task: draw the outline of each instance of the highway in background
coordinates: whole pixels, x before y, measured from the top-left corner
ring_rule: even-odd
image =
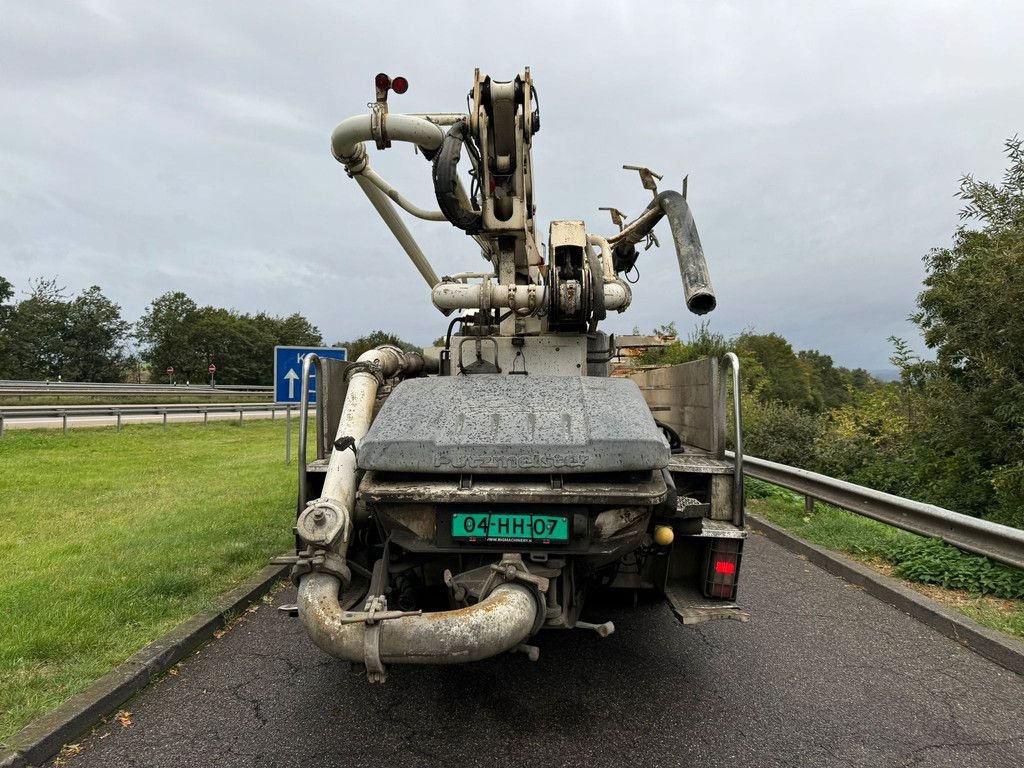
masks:
[[[131,725],[107,724],[61,765],[79,768],[106,766],[477,766],[496,768],[509,765],[555,766],[866,766],[1017,768],[1024,763],[1024,680],[755,534],[745,554],[740,602],[753,614],[750,623],[720,622],[694,627],[681,627],[663,604],[621,605],[589,603],[584,615],[591,621],[614,620],[618,631],[606,640],[584,631],[541,633],[541,660],[532,664],[522,655],[509,655],[462,667],[391,667],[388,683],[371,687],[363,674],[315,649],[296,621],[265,605],[128,704]],[[293,589],[277,594],[276,604],[295,602]]]

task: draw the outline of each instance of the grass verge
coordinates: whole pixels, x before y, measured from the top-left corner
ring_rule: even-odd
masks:
[[[831,550],[841,552],[878,571],[901,580],[908,586],[945,605],[961,612],[983,625],[1024,640],[1024,572],[981,557],[965,553],[936,539],[927,539],[817,501],[813,514],[806,514],[803,496],[757,480],[747,479],[748,510],[785,528],[801,538]]]
[[[243,424],[220,422],[208,425],[130,426],[118,434],[111,428],[73,430],[67,437],[56,430],[21,430],[9,432],[0,442],[0,734],[0,743],[29,721],[73,695],[152,640],[211,603],[213,599],[265,566],[269,557],[291,547],[296,467],[283,463],[284,421],[260,420]]]

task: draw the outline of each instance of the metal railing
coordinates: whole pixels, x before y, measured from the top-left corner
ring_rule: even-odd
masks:
[[[938,538],[961,549],[1019,568],[1024,569],[1024,530],[995,523],[948,510],[937,506],[911,500],[819,474],[747,455],[744,459],[745,475],[804,494],[810,508],[816,499],[922,536]]]
[[[162,423],[166,425],[168,416],[179,414],[202,414],[204,423],[208,423],[209,414],[237,413],[241,424],[245,413],[270,413],[272,420],[278,411],[285,411],[290,415],[291,405],[240,403],[209,404],[124,405],[42,406],[24,406],[0,408],[0,437],[4,432],[7,424],[11,422],[44,419],[60,419],[65,433],[69,430],[71,420],[75,418],[94,417],[113,417],[118,431],[122,428],[122,418],[134,416],[162,416]]]
[[[221,385],[211,386],[205,383],[187,384],[154,383],[144,384],[84,382],[39,381],[1,380],[0,385],[0,396],[18,397],[65,396],[80,396],[84,397],[107,396],[113,397],[122,396],[214,396],[265,397],[272,396],[273,387],[260,385]]]

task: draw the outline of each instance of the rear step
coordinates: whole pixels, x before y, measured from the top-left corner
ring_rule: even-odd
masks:
[[[697,589],[679,584],[671,583],[665,587],[665,597],[677,618],[685,625],[700,624],[708,621],[726,619],[747,622],[751,615],[732,602],[706,598]]]

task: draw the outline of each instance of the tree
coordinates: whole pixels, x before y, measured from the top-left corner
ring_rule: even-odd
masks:
[[[710,321],[704,320],[689,333],[685,342],[678,340],[675,322],[662,325],[654,329],[653,334],[662,338],[672,339],[665,346],[648,348],[644,351],[639,360],[641,365],[673,365],[707,357],[720,357],[733,349],[736,341],[710,329]]]
[[[1000,184],[976,181],[970,174],[961,178],[958,195],[964,202],[952,247],[934,249],[925,258],[928,275],[918,299],[918,311],[911,317],[923,330],[925,343],[936,352],[935,362],[904,361],[904,381],[914,385],[915,441],[921,457],[921,475],[944,480],[931,488],[933,502],[958,505],[953,508],[1024,525],[1024,278],[1024,141],[1015,137],[1004,144],[1009,165]]]
[[[14,294],[13,285],[5,278],[0,275],[0,378],[11,378],[12,362],[10,358],[8,325],[14,310],[14,306],[8,303]]]
[[[261,313],[255,315],[243,314],[233,310],[208,306],[200,307],[183,292],[169,292],[153,301],[137,324],[137,336],[144,346],[142,357],[159,376],[168,367],[174,367],[177,381],[205,382],[210,364],[217,365],[216,381],[223,384],[271,384],[273,375],[273,349],[275,345],[317,346],[323,343],[319,330],[300,314],[294,313],[284,318]]]
[[[196,351],[196,341],[193,330],[198,314],[198,304],[182,292],[167,292],[153,301],[136,324],[136,336],[144,346],[142,357],[156,374],[161,375],[166,368],[173,367],[185,376],[195,376],[201,363]]]
[[[348,359],[354,361],[363,353],[382,345],[394,345],[406,351],[421,351],[420,347],[405,341],[394,334],[387,333],[381,330],[377,330],[348,342],[337,342],[332,346],[339,347],[346,347]]]
[[[738,337],[736,344],[740,357],[753,359],[759,365],[755,367],[747,366],[746,379],[749,385],[762,399],[774,401],[811,411],[820,411],[821,402],[812,389],[812,377],[810,367],[798,358],[789,342],[776,333],[758,334],[747,332]]]
[[[120,307],[104,296],[99,286],[92,286],[75,298],[68,308],[66,324],[64,331],[65,364],[63,375],[65,379],[81,381],[113,382],[122,381],[127,358],[125,344],[131,326],[122,318]]]
[[[66,329],[69,318],[69,305],[64,288],[58,285],[54,279],[39,279],[31,282],[29,296],[15,306],[7,324],[8,343],[11,365],[10,376],[21,379],[55,379],[63,375],[67,360]]]

